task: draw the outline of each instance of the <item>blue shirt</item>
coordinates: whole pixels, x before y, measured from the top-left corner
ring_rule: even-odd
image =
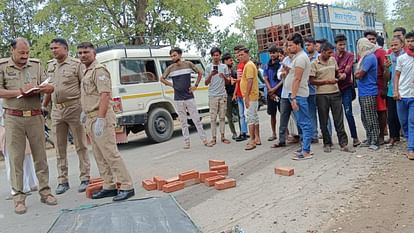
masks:
[[[389,82],[388,80],[388,87],[387,96],[392,97],[393,97],[393,83],[396,71],[396,67],[397,61],[398,56],[394,53],[391,53],[391,61],[392,63],[390,69],[391,75],[390,73],[391,78]],[[401,49],[399,56],[405,54],[405,53],[404,49]]]
[[[316,95],[316,86],[311,84],[310,83],[309,81],[309,95]],[[310,57],[309,58],[311,63],[316,60],[319,56],[320,54],[317,52],[315,52],[314,55],[313,55]],[[309,56],[309,54],[307,55]]]
[[[281,80],[279,80],[277,76],[277,72],[279,69],[281,65],[279,61],[276,61],[273,65],[272,63],[269,67],[269,64],[264,65],[264,71],[263,73],[265,78],[266,76],[268,80],[271,88],[275,87]],[[276,92],[277,96],[281,96],[282,88],[281,86]],[[269,63],[271,62],[270,60]]]
[[[365,75],[359,80],[358,85],[358,90],[359,96],[377,96],[378,94],[377,77],[377,70],[378,66],[376,57],[375,56],[373,52],[371,55],[365,56],[363,60],[361,65],[361,69],[365,72]]]

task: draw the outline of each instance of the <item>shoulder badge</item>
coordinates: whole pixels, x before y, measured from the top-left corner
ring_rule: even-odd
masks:
[[[10,58],[0,58],[0,64],[3,64],[8,62]]]
[[[30,62],[39,63],[41,62],[40,59],[33,58],[29,58],[29,60]]]

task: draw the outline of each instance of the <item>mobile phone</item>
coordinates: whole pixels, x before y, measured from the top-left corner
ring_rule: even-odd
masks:
[[[218,66],[214,65],[216,66],[213,66],[213,70],[218,71]]]

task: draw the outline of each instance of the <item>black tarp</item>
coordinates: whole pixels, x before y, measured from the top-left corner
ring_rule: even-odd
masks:
[[[48,233],[202,233],[192,221],[189,217],[172,196],[165,196],[163,197],[150,198],[142,199],[130,200],[118,203],[110,203],[99,205],[90,205],[82,206],[78,209],[64,210],[49,229]]]

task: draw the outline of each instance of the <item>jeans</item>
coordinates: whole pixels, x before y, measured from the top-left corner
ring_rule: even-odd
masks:
[[[329,112],[331,112],[333,116],[333,120],[337,134],[339,143],[341,147],[348,145],[348,138],[344,128],[343,119],[343,114],[341,93],[337,93],[329,94],[318,94],[316,98],[317,100],[318,112],[321,129],[323,137],[323,145],[332,145],[332,138],[328,131],[328,126]]]
[[[288,127],[289,120],[292,110],[291,104],[288,98],[281,98],[280,101],[280,116],[279,135],[279,144],[286,144],[286,131]]]
[[[351,136],[353,139],[357,139],[358,137],[357,133],[355,120],[353,115],[352,106],[352,88],[354,87],[349,87],[344,90],[342,90],[342,104],[344,108],[345,114],[351,134]]]
[[[297,123],[301,130],[303,135],[302,136],[302,148],[303,152],[305,152],[310,153],[311,147],[310,149],[311,145],[313,131],[313,127],[311,122],[311,118],[309,114],[309,110],[307,97],[304,97],[296,96],[296,102],[299,107],[299,111],[293,111],[293,113],[297,121]]]
[[[236,98],[238,105],[240,121],[240,128],[241,134],[247,134],[247,125],[244,110],[245,109],[244,105],[244,101],[242,97],[236,97]]]
[[[401,127],[398,116],[397,109],[397,102],[391,97],[387,97],[388,124],[389,126],[390,138],[395,139],[399,139],[400,137],[400,131]]]
[[[310,116],[313,129],[312,130],[312,139],[318,139],[318,130],[317,115],[316,96],[317,95],[309,95],[309,97],[307,98],[309,110],[309,116]]]
[[[397,108],[399,120],[404,133],[404,137],[407,138],[407,143],[408,151],[410,152],[414,152],[414,98],[403,98],[397,102]]]

